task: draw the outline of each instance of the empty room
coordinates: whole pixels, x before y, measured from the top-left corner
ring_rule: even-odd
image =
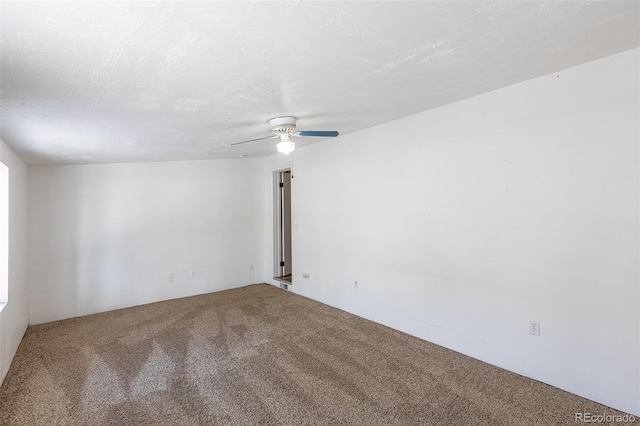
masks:
[[[0,425],[514,425],[637,424],[640,412],[640,2],[634,1],[236,1],[0,2],[0,382]]]

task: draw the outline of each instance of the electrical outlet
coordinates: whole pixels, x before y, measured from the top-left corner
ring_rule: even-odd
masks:
[[[540,323],[539,321],[531,320],[530,318],[529,323],[529,332],[530,334],[539,336],[540,334]]]
[[[310,276],[311,275],[307,272],[303,272],[302,274],[303,278],[309,278]]]
[[[359,285],[359,284],[358,280],[355,280],[354,283],[354,288],[357,289],[358,289]]]
[[[169,276],[169,281],[174,281],[175,277],[174,273],[170,273]]]
[[[197,277],[197,274],[195,270],[192,270],[191,273],[191,278],[193,279]]]

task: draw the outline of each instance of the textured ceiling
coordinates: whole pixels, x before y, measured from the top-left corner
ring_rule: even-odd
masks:
[[[1,136],[29,165],[153,161],[269,155],[275,153],[275,139],[231,147],[232,142],[270,135],[267,120],[280,115],[297,115],[300,130],[337,130],[348,133],[633,48],[639,45],[639,2],[543,1],[305,2],[1,2],[1,10]],[[303,146],[310,138],[295,140]]]

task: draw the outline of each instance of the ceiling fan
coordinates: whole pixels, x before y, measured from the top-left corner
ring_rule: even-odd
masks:
[[[272,119],[268,122],[271,127],[271,130],[274,134],[270,136],[234,143],[230,145],[236,145],[263,140],[276,138],[280,138],[280,141],[277,146],[278,151],[284,154],[287,154],[295,150],[295,143],[291,141],[291,136],[302,137],[337,137],[340,133],[337,131],[303,131],[297,130],[296,123],[296,117],[288,116],[283,117],[277,117]]]

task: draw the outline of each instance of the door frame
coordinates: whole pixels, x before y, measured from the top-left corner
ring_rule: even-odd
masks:
[[[280,190],[280,182],[282,182],[282,176],[288,172],[291,176],[291,168],[286,168],[273,171],[273,188],[274,200],[273,204],[274,208],[273,221],[274,239],[273,276],[276,280],[284,276],[284,267],[280,265],[284,260],[284,253],[286,241],[284,241],[283,223],[282,219],[283,215],[283,208],[286,208],[283,198],[283,191]],[[289,243],[292,252],[292,226],[291,191],[289,191],[289,200],[288,207],[290,211],[291,223],[289,224],[291,228]],[[292,264],[291,271],[292,272]]]

